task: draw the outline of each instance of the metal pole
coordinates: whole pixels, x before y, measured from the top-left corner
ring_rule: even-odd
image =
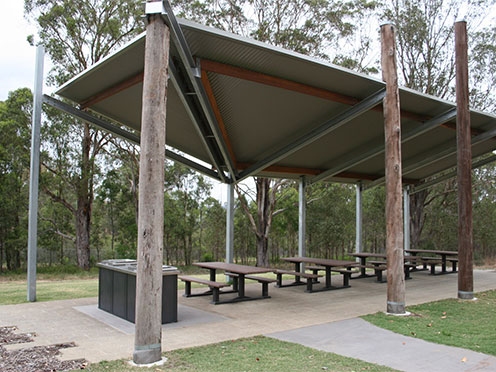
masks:
[[[471,143],[468,77],[468,63],[466,22],[455,22],[456,79],[457,117],[457,167],[458,201],[458,253],[459,263],[458,286],[458,298],[463,299],[474,299],[473,286],[473,235],[472,202],[471,161],[472,156]]]
[[[355,252],[360,254],[363,250],[363,244],[362,235],[363,226],[362,203],[362,197],[363,187],[361,183],[357,183],[356,186],[356,241]],[[359,260],[359,258],[356,259]]]
[[[301,258],[306,256],[306,177],[302,176],[299,182],[299,222],[298,245],[298,254]],[[305,267],[302,262],[300,269],[303,273],[305,271]]]
[[[395,30],[392,24],[381,25],[381,53],[382,75],[383,79],[386,83],[386,96],[384,102],[385,149],[386,187],[386,243],[387,265],[387,312],[394,314],[405,314],[404,255],[403,248],[403,236],[402,179],[401,144],[401,128],[400,103],[396,61]]]
[[[40,145],[40,137],[41,117],[43,93],[43,76],[44,54],[44,48],[40,44],[36,51],[36,63],[33,102],[32,127],[31,155],[30,168],[29,214],[28,241],[27,264],[27,280],[28,284],[27,291],[27,300],[31,302],[36,301],[36,276],[37,254],[37,225],[38,203],[39,177]]]
[[[233,256],[234,234],[234,185],[235,184],[231,183],[227,185],[227,193],[228,195],[227,200],[226,223],[226,263],[233,263]],[[229,283],[230,277],[226,274],[226,279]]]
[[[409,188],[405,187],[403,191],[404,213],[403,218],[404,216],[404,250],[409,250],[410,248],[410,197]],[[405,252],[405,254],[409,254],[407,253]]]
[[[142,100],[142,116],[141,125],[139,186],[140,190],[139,201],[137,259],[135,333],[133,360],[136,364],[147,364],[156,362],[161,359],[162,313],[162,278],[164,211],[164,177],[166,126],[166,108],[170,31],[160,14],[148,14],[147,19],[144,64],[144,74]]]

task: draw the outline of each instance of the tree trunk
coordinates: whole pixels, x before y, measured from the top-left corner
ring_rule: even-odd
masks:
[[[77,265],[85,270],[89,270],[90,264],[90,228],[91,216],[92,194],[90,178],[91,178],[90,159],[89,161],[91,140],[90,131],[88,124],[84,122],[84,134],[82,142],[82,153],[81,176],[79,182],[76,213],[76,247]]]
[[[257,240],[256,238],[257,246],[257,261],[256,265],[260,267],[267,267],[269,266],[268,253],[267,255],[268,249],[268,241],[267,237],[257,235]]]
[[[425,202],[430,192],[429,190],[423,190],[418,192],[411,195],[410,198],[411,231],[411,249],[418,249],[425,220],[425,214],[424,212]]]
[[[0,240],[0,273],[4,272],[3,271],[4,252],[4,245],[3,240],[4,239]]]

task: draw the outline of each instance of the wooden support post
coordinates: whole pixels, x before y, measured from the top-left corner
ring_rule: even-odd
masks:
[[[402,198],[401,134],[400,105],[396,64],[394,27],[390,24],[381,25],[381,53],[382,77],[386,84],[386,96],[384,100],[385,152],[386,210],[386,243],[387,265],[387,313],[400,314],[405,313],[405,286],[403,268],[404,259],[403,246],[403,221]]]
[[[148,23],[146,29],[146,44],[145,49],[141,138],[139,185],[138,250],[137,257],[138,261],[136,291],[135,346],[132,360],[137,364],[146,364],[156,362],[161,359],[161,343],[162,321],[161,323],[163,243],[164,209],[164,179],[166,107],[170,33],[160,14],[148,15]]]
[[[468,75],[467,36],[466,26],[466,22],[463,21],[455,23],[456,80],[457,116],[457,173],[458,195],[458,253],[459,263],[458,286],[458,298],[463,299],[473,299],[473,231],[472,208],[471,169],[471,136],[469,102]]]

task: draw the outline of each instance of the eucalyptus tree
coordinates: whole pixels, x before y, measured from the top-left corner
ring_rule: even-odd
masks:
[[[143,23],[140,17],[142,13],[142,4],[134,0],[84,0],[80,1],[60,0],[25,0],[25,16],[36,23],[38,30],[38,35],[29,39],[44,45],[54,65],[48,81],[54,84],[60,84],[97,62],[123,43],[142,31]],[[62,203],[74,215],[76,236],[75,240],[78,265],[88,270],[90,261],[90,230],[95,179],[95,166],[98,157],[109,141],[109,135],[92,128],[86,123],[81,123],[74,120],[68,129],[77,139],[73,145],[79,153],[79,158],[64,175],[66,186],[76,195],[75,200],[70,200],[50,194],[53,200]]]

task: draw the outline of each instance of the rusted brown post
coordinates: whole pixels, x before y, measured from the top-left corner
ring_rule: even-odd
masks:
[[[146,364],[156,362],[161,359],[161,335],[162,329],[161,322],[163,243],[164,209],[164,180],[166,107],[170,33],[160,14],[148,15],[148,23],[146,27],[146,38],[142,103],[142,118],[140,152],[138,234],[138,250],[137,257],[138,261],[136,291],[135,345],[132,360],[137,364]]]
[[[394,26],[390,24],[381,25],[381,53],[382,77],[386,84],[386,95],[384,101],[385,154],[386,216],[386,244],[387,266],[387,312],[393,314],[405,314],[405,293],[404,270],[403,233],[402,186],[401,141],[401,125],[399,91],[398,84],[396,62]]]
[[[471,174],[471,141],[468,80],[467,30],[465,21],[455,22],[456,81],[457,115],[457,172],[458,194],[458,254],[459,262],[458,285],[458,298],[463,299],[473,299],[473,238],[472,201]]]

